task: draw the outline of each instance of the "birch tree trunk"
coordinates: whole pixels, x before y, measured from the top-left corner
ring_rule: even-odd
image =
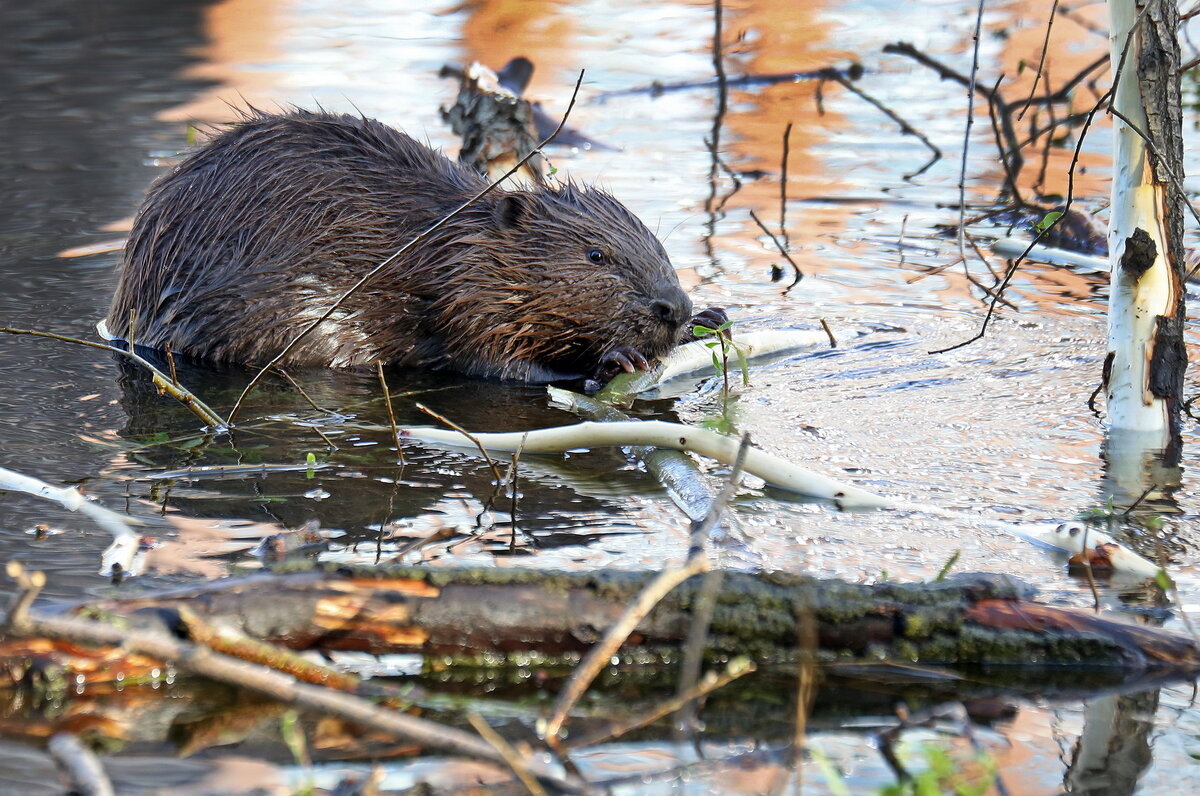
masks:
[[[1177,8],[1167,0],[1109,0],[1111,56],[1116,84],[1113,100],[1114,171],[1109,239],[1111,271],[1108,347],[1105,369],[1109,431],[1134,433],[1146,448],[1166,448],[1176,435],[1186,359],[1182,336],[1184,316],[1182,229],[1182,137]]]

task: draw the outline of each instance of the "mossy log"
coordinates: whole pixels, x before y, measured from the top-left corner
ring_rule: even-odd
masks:
[[[225,627],[293,649],[350,650],[379,654],[418,653],[460,663],[502,664],[509,656],[524,661],[569,662],[601,635],[652,575],[621,571],[570,573],[488,568],[463,569],[402,567],[383,569],[328,568],[258,575],[163,591],[132,599],[101,601],[62,610],[77,617],[95,617],[131,628],[180,632],[179,610],[185,608],[215,627]],[[1133,674],[1182,675],[1200,671],[1200,648],[1194,640],[1161,630],[1033,602],[1022,584],[999,576],[965,576],[933,584],[858,585],[786,574],[725,572],[708,638],[708,654],[715,659],[745,656],[760,662],[788,661],[811,651],[797,649],[799,618],[816,619],[819,660],[894,660],[911,664],[1115,667]],[[55,639],[0,638],[0,670],[13,682],[31,673],[54,673],[87,683],[152,676],[161,663],[112,648],[91,648]],[[675,590],[641,623],[622,649],[631,662],[678,651],[690,628],[700,579],[694,578]]]

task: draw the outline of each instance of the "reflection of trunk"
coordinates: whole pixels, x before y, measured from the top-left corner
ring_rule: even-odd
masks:
[[[581,574],[527,570],[399,568],[264,575],[90,606],[84,613],[127,623],[117,635],[124,638],[135,628],[178,627],[171,615],[184,606],[207,622],[299,649],[353,650],[379,654],[406,652],[467,657],[533,653],[549,658],[574,655],[590,647],[653,575],[603,570]],[[778,573],[725,572],[712,620],[707,651],[716,657],[744,655],[761,660],[787,659],[797,655],[795,605],[811,605],[820,651],[840,661],[885,659],[921,663],[1100,666],[1135,674],[1189,673],[1200,669],[1200,651],[1192,640],[1151,628],[1105,620],[1093,614],[1019,600],[1006,579],[979,577],[939,583],[858,585]],[[137,677],[162,666],[128,648],[88,650],[76,645],[8,637],[0,641],[0,674],[19,679],[30,669],[78,672],[92,683],[116,676]],[[677,650],[690,629],[700,579],[693,578],[668,596],[633,632],[624,649],[631,654]]]
[[[1175,494],[1182,484],[1181,447],[1177,439],[1170,442],[1165,449],[1146,445],[1144,435],[1137,432],[1128,432],[1109,429],[1106,433],[1100,453],[1105,466],[1103,478],[1099,486],[1098,503],[1102,505],[1111,497],[1114,507],[1125,508],[1136,505],[1135,513],[1140,516],[1156,514],[1178,514],[1180,510]]]
[[[1083,796],[1119,796],[1133,793],[1138,779],[1152,759],[1149,738],[1153,725],[1151,720],[1158,706],[1158,691],[1154,690],[1126,696],[1105,696],[1090,700],[1085,709],[1085,724],[1077,743],[1064,782],[1066,792]]]
[[[1135,0],[1109,0],[1112,37],[1112,63],[1119,73],[1112,102],[1115,135],[1113,192],[1109,236],[1111,270],[1108,353],[1106,364],[1108,422],[1110,429],[1140,433],[1145,448],[1163,448],[1174,433],[1187,358],[1181,337],[1184,319],[1182,233],[1182,149],[1177,8],[1166,0],[1150,0],[1140,18]]]

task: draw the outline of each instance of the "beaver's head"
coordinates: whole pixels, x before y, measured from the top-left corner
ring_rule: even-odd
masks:
[[[602,190],[569,184],[562,187],[501,193],[493,204],[492,217],[504,254],[496,258],[498,273],[490,275],[507,281],[514,293],[507,301],[514,330],[520,328],[522,334],[540,334],[550,345],[539,352],[542,363],[562,372],[585,374],[607,353],[618,347],[632,347],[650,359],[664,355],[675,345],[692,313],[692,303],[682,289],[664,249],[647,227],[615,198]]]

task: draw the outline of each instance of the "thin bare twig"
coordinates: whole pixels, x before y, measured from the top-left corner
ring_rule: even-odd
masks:
[[[727,685],[737,679],[756,670],[754,663],[741,659],[735,659],[720,674],[713,672],[707,672],[695,686],[660,704],[648,712],[589,734],[570,738],[562,745],[564,749],[572,750],[585,748],[616,739],[627,733],[648,725],[677,711],[693,701],[704,697]]]
[[[788,165],[790,150],[790,135],[794,124],[790,120],[786,125],[782,138],[782,145],[780,175],[780,218],[779,225],[785,244],[788,243],[786,217],[788,201]]]
[[[966,172],[971,129],[973,125],[974,101],[978,72],[980,37],[984,7],[984,0],[979,0],[973,36],[972,63],[968,88],[968,105],[962,152],[961,167],[958,186],[960,203],[959,212],[959,224],[957,238],[959,256],[966,262],[965,247],[965,212],[966,208],[965,189]]]
[[[315,329],[331,317],[341,305],[385,269],[394,263],[416,245],[451,221],[514,174],[556,137],[563,128],[575,104],[584,75],[582,69],[573,90],[569,104],[556,128],[532,150],[521,158],[502,176],[489,184],[448,214],[430,226],[366,273],[353,285],[344,292],[318,317],[302,330],[270,361],[258,371],[241,393],[230,413],[229,423],[234,422],[245,400],[264,375],[282,361],[306,337]]]
[[[147,360],[133,351],[132,346],[128,350],[109,345],[53,333],[7,327],[0,327],[0,333],[34,336],[66,342],[111,352],[127,358],[149,371],[156,388],[176,399],[203,421],[206,425],[217,428],[226,428],[230,424],[185,387],[173,383],[171,377],[160,370]]]
[[[390,394],[385,376],[382,362],[377,362],[377,372],[378,378],[385,400],[385,404],[393,437],[396,447],[398,458],[401,465],[405,465],[405,459],[399,430],[396,421]]]
[[[727,112],[728,79],[723,62],[723,9],[721,0],[714,0],[714,30],[712,40],[712,59],[717,88],[716,105],[710,135],[705,142],[709,149],[711,156],[709,175],[709,193],[705,202],[705,211],[708,216],[705,224],[707,228],[704,240],[706,252],[715,267],[718,263],[712,241],[715,235],[718,218],[725,204],[740,188],[740,183],[735,177],[734,188],[717,204],[717,176],[721,166],[719,154],[723,119]]]
[[[932,354],[944,353],[970,344],[982,338],[994,314],[998,299],[1004,292],[1020,264],[1025,261],[1031,251],[1051,229],[1055,227],[1069,212],[1074,200],[1074,188],[1075,170],[1079,160],[1083,143],[1097,112],[1111,99],[1123,74],[1131,44],[1133,39],[1133,34],[1143,22],[1147,13],[1152,6],[1147,4],[1141,10],[1131,29],[1114,72],[1113,85],[1098,99],[1089,112],[1079,135],[1068,172],[1068,188],[1066,200],[1059,215],[1042,228],[1021,254],[1012,262],[1003,279],[996,289],[996,297],[989,305],[987,312],[978,332],[970,338],[957,344],[928,352]]]
[[[283,377],[316,411],[327,414],[336,414],[318,405],[296,380],[286,370],[276,367],[275,372]],[[331,450],[338,450],[338,447],[327,435],[314,425],[308,427],[322,439]]]
[[[495,462],[478,438],[457,424],[440,414],[420,403],[414,403],[417,409],[443,423],[468,438],[477,448],[488,464],[494,477],[494,482],[498,485],[503,484],[503,478]]]
[[[693,527],[688,557],[682,565],[662,571],[646,585],[599,641],[590,648],[558,695],[551,715],[546,724],[543,734],[552,747],[558,745],[560,732],[570,710],[582,696],[598,674],[638,625],[670,591],[694,575],[708,571],[710,563],[702,544],[720,519],[741,475],[741,466],[748,448],[748,437],[744,437],[729,480],[720,497],[713,503],[704,519]]]
[[[1035,76],[1034,82],[1031,88],[1029,96],[1017,116],[1017,120],[1021,121],[1032,102],[1042,75],[1055,14],[1057,10],[1059,0],[1053,0],[1052,6],[1047,22],[1045,35]]]
[[[544,730],[544,737],[551,746],[557,746],[560,732],[570,710],[583,695],[596,677],[637,626],[654,608],[659,602],[677,586],[690,578],[707,570],[710,563],[705,555],[690,556],[683,565],[662,571],[646,585],[599,641],[594,644],[580,662],[559,694]]]
[[[482,738],[490,744],[502,757],[513,773],[528,791],[531,796],[548,796],[546,791],[529,770],[528,761],[477,713],[469,712],[467,716],[469,722]]]
[[[905,42],[891,43],[884,46],[883,52],[906,56],[937,72],[942,79],[954,80],[968,89],[968,123],[964,135],[968,142],[974,113],[974,96],[983,96],[996,110],[1002,135],[1006,143],[1006,148],[1012,158],[1014,173],[1020,173],[1023,164],[1018,137],[1012,122],[1012,108],[999,93],[977,82],[979,37],[981,17],[977,15],[974,41],[972,71],[969,77],[938,61]],[[960,207],[965,213],[965,186],[960,191]],[[959,177],[961,182],[965,181],[965,164]],[[982,3],[979,4],[979,15],[982,11]],[[966,153],[964,148],[964,164]]]
[[[179,383],[177,375],[176,365],[173,352],[169,342],[164,344],[165,354],[168,362],[169,372],[171,377],[171,381],[174,386],[178,387]]]
[[[750,209],[749,214],[761,230],[765,234],[772,240],[780,254],[786,259],[789,264],[793,267],[796,277],[789,289],[802,279],[804,275],[800,268],[791,257],[785,245],[766,226],[757,215],[753,209]]]
[[[822,328],[825,332],[830,342],[830,348],[836,348],[838,344],[835,336],[828,322],[823,317],[819,319],[819,321]]]
[[[315,401],[304,389],[295,378],[282,368],[276,367],[275,372],[283,377],[305,400],[313,409],[324,414],[328,414],[333,415],[338,413],[333,410],[328,409],[319,405]]]
[[[835,82],[873,106],[897,124],[900,128],[902,133],[915,136],[931,151],[932,155],[930,159],[916,171],[902,176],[903,180],[911,180],[925,172],[942,158],[943,154],[939,148],[921,132],[877,99],[858,88],[840,72],[834,69],[826,69],[821,72],[821,79]]]
[[[1163,158],[1155,145],[1146,132],[1142,130],[1127,116],[1110,105],[1108,112],[1122,121],[1136,134],[1140,137],[1156,160],[1156,165],[1161,167],[1167,178],[1185,199],[1185,204],[1196,222],[1200,225],[1200,214],[1189,199],[1182,183],[1178,176],[1174,173],[1167,159]]]
[[[1098,100],[1090,112],[1079,137],[1068,172],[1068,192],[1061,214],[1039,231],[1021,254],[1009,266],[1002,281],[996,288],[995,296],[989,306],[978,332],[970,338],[961,342],[941,349],[931,350],[930,355],[945,353],[968,345],[982,338],[985,334],[990,321],[994,314],[996,306],[1019,266],[1047,233],[1056,226],[1071,208],[1074,198],[1074,184],[1075,168],[1079,159],[1083,142],[1096,114],[1113,93],[1111,89]]]
[[[1020,193],[1018,185],[1018,178],[1023,165],[1023,157],[1017,144],[1006,147],[1002,136],[1000,112],[1009,113],[1008,106],[989,101],[988,106],[989,121],[1005,175],[1005,189],[1012,194],[1012,198],[1019,207],[1025,205]],[[992,90],[992,96],[1000,96],[999,87],[1005,77],[1002,73],[997,79]],[[961,207],[959,212],[965,212],[965,207]]]

